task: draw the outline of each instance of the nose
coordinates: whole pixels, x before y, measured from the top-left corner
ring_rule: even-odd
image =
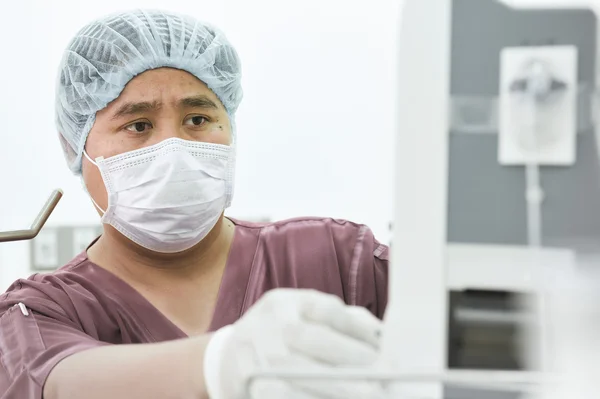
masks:
[[[172,138],[178,138],[186,140],[197,140],[189,130],[183,124],[182,117],[178,110],[171,110],[167,111],[163,111],[160,119],[156,121],[156,125],[154,128],[153,141],[160,142]]]

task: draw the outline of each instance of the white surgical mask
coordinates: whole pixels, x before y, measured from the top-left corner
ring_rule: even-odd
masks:
[[[94,203],[103,214],[102,223],[109,224],[125,236],[142,247],[161,253],[175,253],[191,248],[202,240],[216,224],[225,208],[230,205],[232,197],[235,154],[233,146],[197,142],[171,138],[154,145],[108,158],[98,157],[94,162],[84,150],[84,155],[100,170],[108,196],[108,208],[104,210]]]

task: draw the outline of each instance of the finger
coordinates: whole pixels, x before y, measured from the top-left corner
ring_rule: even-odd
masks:
[[[359,333],[355,338],[363,340],[379,350],[381,341],[381,337],[383,325],[382,321],[372,314],[370,311],[363,307],[357,306],[347,306],[346,311],[355,324],[366,326],[362,329],[358,329]]]
[[[360,366],[371,365],[377,360],[378,352],[371,346],[362,341],[357,340],[341,333],[326,326],[313,323],[296,323],[285,328],[283,332],[284,342],[290,350],[309,358],[331,365],[354,366]]]
[[[338,298],[334,296],[314,292],[321,295],[312,295],[309,300],[303,301],[301,305],[301,315],[305,320],[313,322],[317,324],[324,324],[344,334],[369,344],[375,348],[379,347],[380,338],[382,325],[381,321],[371,314],[366,309],[358,307],[347,306]]]

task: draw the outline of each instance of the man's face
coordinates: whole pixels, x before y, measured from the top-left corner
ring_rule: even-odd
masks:
[[[217,97],[205,84],[189,73],[171,68],[162,68],[144,72],[131,80],[120,95],[104,109],[97,113],[95,123],[89,134],[85,148],[91,159],[101,156],[106,158],[153,145],[170,138],[179,138],[187,140],[227,145],[231,144],[231,125],[225,109]],[[102,209],[106,210],[108,205],[105,187],[98,168],[83,157],[82,164],[82,174],[90,195]]]

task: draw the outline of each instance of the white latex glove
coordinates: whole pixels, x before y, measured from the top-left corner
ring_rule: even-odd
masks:
[[[377,360],[381,322],[365,309],[347,306],[337,297],[311,290],[279,289],[267,293],[236,323],[217,331],[208,344],[204,359],[205,379],[209,397],[213,399],[245,399],[245,384],[248,376],[259,370],[278,368],[289,369],[327,369],[343,367],[369,367]],[[253,384],[252,398],[269,399],[306,399],[311,398],[342,399],[375,399],[381,394],[379,385],[353,381],[297,381],[264,381]]]

